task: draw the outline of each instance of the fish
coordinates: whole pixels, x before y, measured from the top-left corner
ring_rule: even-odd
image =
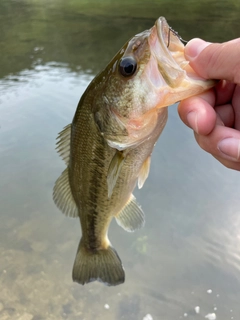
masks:
[[[83,285],[93,281],[99,281],[109,286],[114,286],[125,282],[125,272],[120,257],[108,238],[108,230],[113,217],[125,231],[132,232],[143,227],[145,220],[144,212],[132,193],[138,183],[138,188],[142,188],[149,174],[152,151],[167,121],[168,106],[188,97],[195,95],[207,90],[215,84],[213,80],[205,80],[195,73],[184,56],[184,45],[181,38],[168,24],[164,17],[158,17],[153,27],[138,34],[131,38],[118,52],[102,72],[93,79],[81,97],[71,124],[67,125],[58,136],[57,150],[66,164],[66,168],[56,181],[53,192],[53,199],[58,208],[67,216],[80,218],[80,222],[82,234],[73,267],[72,275],[73,281]]]

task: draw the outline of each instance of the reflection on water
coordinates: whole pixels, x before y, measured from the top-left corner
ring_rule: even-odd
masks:
[[[240,312],[239,302],[240,270],[240,204],[239,193],[240,185],[238,173],[225,169],[196,145],[191,132],[179,121],[175,106],[171,107],[168,123],[154,151],[150,175],[142,191],[136,190],[135,195],[146,213],[146,227],[130,235],[112,222],[109,236],[122,259],[126,273],[126,283],[111,289],[96,282],[83,287],[71,282],[72,266],[80,236],[79,220],[65,218],[52,203],[52,189],[54,182],[64,168],[64,164],[54,150],[57,133],[71,121],[80,96],[92,78],[131,35],[151,26],[158,15],[169,16],[173,27],[185,38],[206,35],[209,40],[224,40],[236,36],[239,13],[239,5],[229,0],[227,7],[223,1],[194,2],[188,1],[180,14],[178,1],[175,6],[164,1],[160,4],[156,1],[145,6],[135,2],[123,2],[122,9],[115,1],[104,1],[98,6],[89,6],[87,1],[81,2],[69,1],[69,5],[61,1],[48,2],[43,5],[41,1],[0,1],[1,28],[0,39],[1,48],[0,75],[0,164],[1,170],[0,189],[1,217],[0,234],[0,319],[38,320],[43,319],[146,319],[205,319],[238,319]],[[200,22],[193,29],[193,18]],[[206,10],[206,5],[216,10]]]

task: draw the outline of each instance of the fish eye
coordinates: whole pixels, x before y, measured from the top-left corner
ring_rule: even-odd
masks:
[[[125,57],[121,59],[119,65],[119,70],[121,74],[125,77],[127,77],[132,76],[135,72],[137,68],[137,64],[136,60],[132,57]]]

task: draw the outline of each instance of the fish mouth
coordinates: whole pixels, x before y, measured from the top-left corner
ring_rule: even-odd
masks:
[[[170,59],[174,62],[174,58],[171,59],[172,55],[171,56],[171,52],[183,52],[184,48],[184,46],[183,42],[184,42],[188,43],[180,37],[177,32],[172,29],[168,24],[165,18],[163,17],[159,17],[155,23],[156,32],[157,34],[158,40],[162,48],[166,55],[168,55]]]
[[[151,50],[157,61],[158,70],[161,74],[167,85],[173,88],[177,87],[181,82],[185,76],[184,66],[189,63],[185,60],[184,53],[184,46],[179,37],[177,33],[172,30],[169,26],[165,18],[160,16],[151,30],[151,33],[149,39],[149,43]]]
[[[185,88],[190,87],[199,87],[199,90],[194,90],[194,94],[204,91],[213,86],[216,83],[213,81],[204,79],[197,74],[191,67],[185,57],[184,52],[184,46],[183,42],[185,42],[178,34],[178,33],[171,28],[164,17],[159,17],[152,28],[149,38],[149,43],[150,49],[153,55],[157,61],[158,70],[163,78],[166,84],[174,90],[179,89],[184,86]]]

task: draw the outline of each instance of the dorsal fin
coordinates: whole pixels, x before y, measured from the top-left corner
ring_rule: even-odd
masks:
[[[66,168],[62,173],[60,177],[57,180],[54,187],[53,192],[53,199],[57,207],[66,215],[72,217],[77,217],[79,216],[78,209],[72,194],[69,181],[68,168]]]
[[[56,148],[61,157],[65,162],[68,166],[69,161],[70,151],[70,146],[71,128],[71,124],[68,125],[64,127],[64,128],[59,134],[57,138],[57,144],[56,142],[57,147]]]

